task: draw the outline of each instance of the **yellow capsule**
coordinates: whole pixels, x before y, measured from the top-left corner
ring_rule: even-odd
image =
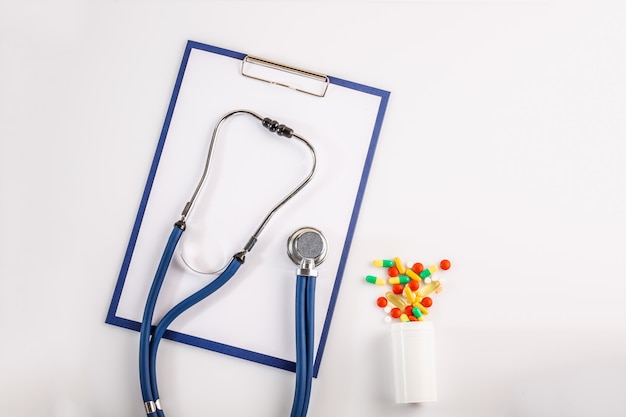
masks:
[[[388,281],[390,285],[401,284],[406,284],[411,280],[405,275],[401,275],[397,277],[391,277]]]
[[[428,295],[434,291],[436,292],[441,286],[441,285],[440,281],[433,281],[421,287],[420,288],[417,292],[417,296],[420,297],[424,297]]]
[[[437,271],[439,270],[437,269],[439,269],[437,265],[433,265],[428,268],[429,272],[430,270],[431,275]]]
[[[400,259],[397,257],[395,257],[394,260],[395,265],[398,270],[399,274],[404,275],[406,271],[406,270]]]
[[[394,262],[395,261],[389,260],[374,260],[373,263],[374,266],[381,267],[389,267],[393,266]]]
[[[410,278],[417,281],[421,281],[421,279],[418,274],[417,274],[411,269],[406,269],[405,274]]]
[[[375,276],[370,275],[366,276],[366,281],[372,284],[383,286],[385,285],[385,280],[381,278],[376,277],[376,276]]]
[[[423,306],[420,302],[415,302],[413,305],[413,307],[415,307],[419,309],[423,315],[425,315],[429,314],[429,312],[427,308]]]
[[[401,310],[402,310],[403,312],[407,305],[403,298],[397,295],[392,292],[387,292],[385,295],[388,301]]]
[[[407,315],[408,314],[402,313],[400,317],[400,320],[403,322],[409,322],[410,320]]]
[[[404,295],[411,304],[412,304],[418,300],[416,300],[416,296],[414,293],[408,285],[407,284],[404,288],[403,293]]]

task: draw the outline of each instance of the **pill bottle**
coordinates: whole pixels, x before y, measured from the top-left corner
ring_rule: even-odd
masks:
[[[391,325],[392,339],[392,349],[396,403],[412,403],[437,401],[436,376],[434,341],[434,327],[432,322],[420,321],[411,321],[409,322],[395,323]]]

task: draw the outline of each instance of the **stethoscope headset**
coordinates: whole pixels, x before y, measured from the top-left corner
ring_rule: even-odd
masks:
[[[169,325],[184,312],[216,291],[229,281],[245,261],[245,257],[252,249],[273,215],[310,182],[316,170],[317,160],[315,150],[307,140],[295,133],[292,129],[269,118],[264,118],[249,110],[235,110],[221,117],[213,131],[203,173],[190,199],[183,208],[180,219],[175,223],[164,250],[147,298],[140,330],[139,363],[140,384],[146,414],[150,417],[165,417],[157,386],[156,363],[158,346]],[[153,328],[152,323],[158,296],[178,243],[186,228],[188,219],[200,192],[208,177],[214,150],[214,146],[221,126],[226,120],[235,115],[246,115],[255,118],[269,131],[287,139],[296,139],[308,148],[312,157],[312,167],[307,176],[269,211],[241,251],[236,253],[215,279],[171,308]],[[296,271],[296,309],[295,313],[296,327],[296,378],[294,398],[290,417],[303,417],[307,415],[313,375],[315,282],[317,274],[316,267],[324,261],[327,253],[327,241],[320,231],[311,227],[305,227],[295,231],[287,240],[287,252],[289,257],[298,267]]]

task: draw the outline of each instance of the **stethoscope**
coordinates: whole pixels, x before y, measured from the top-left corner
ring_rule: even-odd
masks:
[[[274,214],[309,183],[316,170],[316,153],[311,144],[288,127],[269,118],[264,118],[250,110],[235,110],[223,116],[217,123],[213,131],[203,173],[190,199],[183,208],[180,219],[175,223],[164,250],[147,298],[140,330],[139,363],[139,371],[141,390],[146,414],[150,417],[165,417],[159,395],[156,373],[156,363],[158,346],[168,327],[178,316],[219,289],[233,277],[245,260],[247,253],[251,251],[265,227]],[[215,143],[221,127],[226,120],[235,115],[246,115],[257,119],[267,130],[287,139],[293,138],[304,144],[310,151],[312,158],[312,167],[307,176],[269,211],[241,251],[237,252],[214,280],[186,298],[169,310],[153,328],[152,323],[158,296],[178,243],[186,228],[186,224],[197,198],[207,179],[213,155]],[[298,265],[296,273],[296,382],[291,417],[303,417],[307,414],[313,375],[314,327],[314,314],[316,267],[324,261],[327,253],[327,241],[320,231],[311,227],[305,227],[295,231],[287,240],[287,253],[291,260]]]

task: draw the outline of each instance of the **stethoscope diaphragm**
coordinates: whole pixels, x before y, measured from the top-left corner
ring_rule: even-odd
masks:
[[[303,259],[308,259],[312,260],[316,266],[321,264],[325,260],[328,250],[327,240],[320,230],[310,227],[304,227],[295,231],[287,240],[287,252],[289,257],[296,265],[300,265]]]

